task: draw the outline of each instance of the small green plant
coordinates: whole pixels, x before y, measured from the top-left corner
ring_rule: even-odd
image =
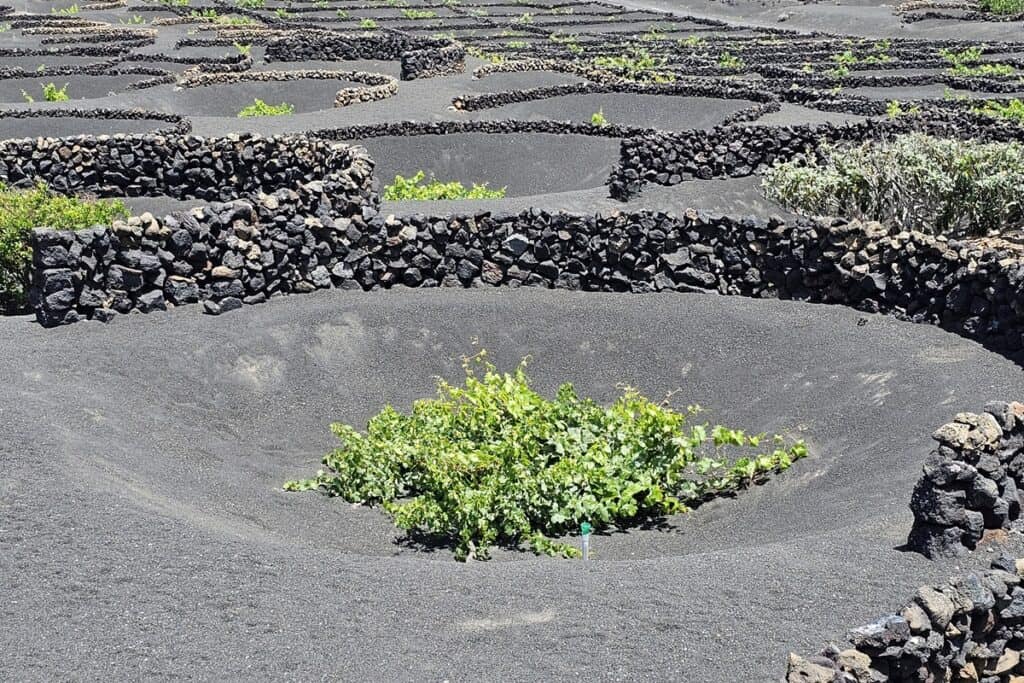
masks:
[[[25,190],[11,189],[0,182],[0,309],[12,313],[22,310],[26,302],[29,273],[32,255],[29,240],[32,229],[39,227],[49,227],[62,230],[78,230],[100,225],[108,225],[117,219],[128,217],[129,211],[121,200],[97,200],[65,196],[54,193],[44,184]]]
[[[473,183],[471,187],[466,189],[460,181],[441,182],[432,177],[428,182],[424,172],[420,171],[410,178],[406,178],[400,175],[396,175],[393,183],[385,187],[383,193],[383,199],[390,201],[413,200],[451,200],[474,199],[493,199],[505,197],[506,188],[491,190],[484,184]]]
[[[998,101],[990,100],[984,102],[980,105],[973,108],[974,111],[985,115],[1009,120],[1024,125],[1024,102],[1020,99],[1015,98],[1003,103]]]
[[[61,16],[71,16],[79,14],[80,10],[79,6],[76,3],[66,8],[51,8],[51,14]]]
[[[964,77],[983,76],[1013,76],[1017,71],[1012,65],[995,62],[988,62],[982,63],[981,58],[986,46],[973,46],[959,51],[947,49],[940,49],[940,55],[951,65],[946,71],[953,75]]]
[[[364,18],[360,20],[359,25],[360,28],[366,30],[374,30],[378,28],[378,25],[376,21],[370,18]]]
[[[603,112],[603,109],[599,109],[598,111],[592,114],[590,121],[592,125],[599,127],[603,127],[609,124]]]
[[[142,25],[146,23],[145,19],[139,15],[133,15],[128,18],[120,18],[119,21],[122,25]]]
[[[275,15],[280,19],[288,19],[292,17],[292,14],[285,8],[277,8],[275,11]]]
[[[651,25],[649,30],[640,36],[641,41],[650,42],[666,39],[666,32],[662,27],[655,25]]]
[[[521,40],[506,41],[506,47],[513,49],[523,49],[528,47],[528,42]]]
[[[66,82],[63,87],[58,88],[53,82],[41,86],[44,101],[51,102],[59,102],[68,101],[70,98],[67,92],[68,85]],[[24,90],[22,90],[22,97],[29,103],[35,102],[34,98]],[[45,65],[39,65],[43,68],[39,71],[45,70]]]
[[[266,5],[266,0],[235,0],[235,4],[238,8],[252,10],[264,9]]]
[[[12,27],[10,23],[6,22],[2,22],[1,24],[0,22],[0,33],[3,33],[9,31]]]
[[[353,503],[379,505],[407,534],[446,540],[453,545],[456,559],[488,559],[492,545],[526,545],[538,554],[579,557],[579,549],[558,539],[588,524],[598,531],[612,527],[625,528],[647,520],[685,512],[713,497],[731,494],[759,483],[807,455],[806,446],[718,425],[690,424],[700,408],[672,409],[666,401],[656,404],[629,387],[609,408],[579,396],[571,384],[562,384],[551,401],[531,389],[524,362],[512,373],[499,373],[482,352],[464,361],[465,383],[459,387],[439,379],[436,398],[417,401],[408,415],[387,406],[369,421],[364,434],[340,422],[330,428],[342,445],[322,459],[326,469],[311,478],[284,483],[287,491],[319,490]]]
[[[570,6],[563,6],[561,7],[553,7],[549,10],[550,14],[558,16],[572,15],[574,12],[574,8]]]
[[[979,0],[979,7],[984,11],[1001,15],[1015,15],[1024,14],[1024,0]]]
[[[633,81],[642,82],[667,83],[675,81],[675,75],[670,72],[658,70],[667,63],[667,57],[653,57],[647,51],[636,49],[629,55],[596,56],[591,63],[597,68],[612,69],[623,73],[626,78]]]
[[[717,63],[719,67],[732,71],[739,71],[746,67],[743,59],[726,51],[720,55]]]
[[[1024,145],[1016,142],[988,143],[931,137],[921,134],[908,134],[884,141],[871,141],[849,146],[822,145],[817,154],[776,165],[765,174],[763,186],[766,196],[802,213],[874,220],[909,229],[958,235],[983,235],[992,230],[1018,228],[1024,225],[1021,189],[1024,184]]]
[[[284,102],[277,105],[269,105],[262,100],[257,98],[252,105],[249,105],[241,110],[237,116],[240,118],[289,115],[294,113],[294,105]]]
[[[690,35],[683,39],[679,39],[677,42],[680,47],[688,48],[689,49],[702,48],[707,46],[707,40],[703,37],[696,35]]]
[[[526,12],[512,19],[511,22],[517,24],[532,24],[534,16],[532,13]]]
[[[920,107],[917,105],[910,106],[909,108],[904,108],[902,103],[897,100],[890,100],[887,104],[886,109],[886,113],[888,117],[893,119],[909,115],[916,115],[920,113]]]
[[[233,46],[239,54],[246,56],[250,56],[252,49],[252,43],[243,44],[236,41],[232,43]]]
[[[407,19],[414,20],[431,19],[437,17],[437,13],[431,10],[409,9],[404,9],[402,12],[402,16]]]
[[[347,11],[341,9],[337,9],[335,15],[336,13],[337,18],[342,19],[348,19],[349,15]]]

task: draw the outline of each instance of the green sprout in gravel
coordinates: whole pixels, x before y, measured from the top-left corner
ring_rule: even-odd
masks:
[[[378,25],[376,21],[370,18],[362,18],[359,23],[359,27],[365,30],[373,30],[378,28]]]
[[[590,119],[590,123],[594,126],[599,127],[604,127],[608,125],[608,121],[603,113],[603,109],[599,109],[597,112],[593,113]]]
[[[492,199],[505,197],[506,189],[502,188],[495,190],[489,189],[486,183],[481,185],[474,183],[468,189],[459,181],[442,182],[432,178],[427,182],[425,172],[420,171],[410,178],[406,178],[400,175],[396,175],[393,183],[385,187],[383,193],[383,199],[390,201],[413,200],[450,200],[473,199]]]
[[[654,403],[629,387],[609,408],[578,395],[571,384],[563,384],[552,401],[532,390],[523,362],[514,373],[499,373],[483,352],[465,361],[465,384],[457,387],[439,379],[436,398],[417,401],[408,415],[387,406],[369,421],[364,434],[345,424],[331,425],[342,446],[322,459],[327,469],[308,479],[286,482],[286,491],[318,490],[351,502],[380,505],[409,536],[433,537],[453,542],[456,559],[488,559],[491,546],[524,544],[539,554],[578,557],[578,548],[559,539],[589,523],[596,531],[628,527],[647,520],[685,512],[713,496],[728,495],[761,482],[808,454],[803,442],[786,445],[780,437],[755,436],[732,428],[690,423],[699,408],[673,409],[666,402]]]
[[[108,225],[116,219],[128,218],[129,212],[121,200],[97,200],[65,196],[52,192],[44,183],[25,190],[8,188],[0,182],[0,311],[15,312],[25,305],[28,282],[28,273],[32,255],[29,240],[31,232],[36,227],[48,227],[63,230],[78,230],[100,225]]]
[[[237,116],[241,118],[289,115],[294,113],[294,105],[284,102],[277,105],[270,105],[262,100],[257,98],[252,105],[247,106],[240,111]]]

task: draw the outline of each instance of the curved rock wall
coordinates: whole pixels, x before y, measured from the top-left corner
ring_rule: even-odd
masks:
[[[250,135],[236,135],[220,138],[206,138],[177,135],[145,135],[85,136],[66,138],[37,138],[0,141],[0,181],[15,187],[29,186],[41,180],[60,193],[89,192],[105,197],[126,196],[167,196],[178,199],[196,198],[212,201],[227,201],[261,191],[269,192],[325,176],[335,169],[334,143],[301,136],[262,137]]]
[[[1024,683],[1024,585],[1024,562],[1004,555],[995,559],[989,570],[959,576],[940,586],[922,586],[900,611],[849,632],[849,646],[844,649],[831,645],[816,656],[805,658],[791,653],[787,667],[785,683],[917,683],[925,681],[951,681],[995,683]]]
[[[961,413],[934,433],[938,445],[925,462],[922,476],[916,485],[910,505],[915,521],[908,539],[907,546],[931,558],[957,556],[975,548],[987,530],[1006,530],[1020,517],[1021,503],[1019,490],[1024,486],[1024,403],[991,403],[980,414]]]

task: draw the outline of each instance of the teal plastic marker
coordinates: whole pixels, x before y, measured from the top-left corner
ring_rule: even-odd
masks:
[[[589,559],[589,541],[592,528],[589,522],[582,522],[580,529],[582,537],[582,557],[585,561]]]

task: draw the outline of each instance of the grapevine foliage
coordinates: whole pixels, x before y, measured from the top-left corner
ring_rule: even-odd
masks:
[[[465,361],[466,377],[462,387],[439,380],[437,398],[417,401],[408,415],[387,406],[369,421],[364,435],[344,423],[331,426],[343,445],[323,458],[326,469],[313,478],[285,483],[286,491],[318,489],[348,501],[380,505],[405,531],[443,536],[453,542],[457,559],[487,559],[492,545],[525,543],[537,553],[575,557],[577,548],[557,540],[588,522],[597,530],[628,526],[644,519],[682,512],[710,497],[733,492],[764,480],[769,474],[784,470],[808,452],[802,442],[784,446],[780,437],[767,440],[731,428],[688,423],[700,408],[690,407],[681,412],[649,400],[630,388],[608,408],[578,396],[571,384],[563,384],[552,401],[532,391],[523,363],[512,373],[499,373],[483,353]]]

